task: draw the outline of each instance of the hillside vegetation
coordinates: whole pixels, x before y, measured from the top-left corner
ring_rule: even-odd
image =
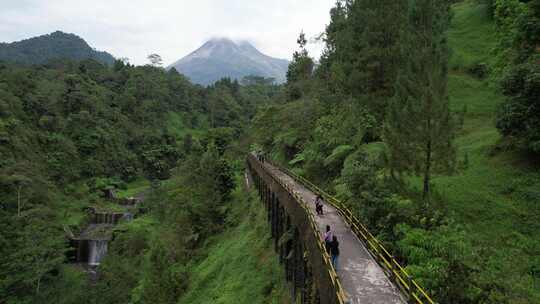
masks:
[[[270,228],[267,221],[266,210],[261,208],[262,204],[256,197],[254,193],[243,193],[243,189],[238,188],[234,194],[234,202],[227,219],[235,225],[222,234],[209,240],[207,255],[203,259],[195,261],[190,267],[190,273],[191,283],[184,296],[178,302],[183,304],[210,303],[233,304],[240,303],[289,303],[290,299],[285,282],[284,271],[273,251],[273,242],[269,235]]]
[[[466,161],[459,173],[454,176],[436,178],[434,182],[457,220],[466,228],[467,234],[479,255],[478,261],[474,261],[474,267],[479,269],[479,281],[488,282],[496,278],[497,292],[513,294],[514,301],[538,298],[540,293],[535,272],[540,265],[540,237],[538,233],[540,229],[540,162],[538,158],[524,151],[518,151],[507,148],[500,134],[495,127],[496,110],[505,98],[488,78],[480,79],[464,72],[472,69],[480,63],[489,64],[492,60],[496,45],[496,29],[486,6],[478,5],[471,1],[454,5],[455,14],[449,36],[450,44],[455,51],[451,60],[455,65],[449,79],[449,92],[452,103],[455,108],[467,107],[463,129],[456,142],[459,149],[459,159]]]
[[[226,215],[234,199],[230,195],[236,184],[234,178],[242,169],[241,160],[246,151],[241,141],[245,126],[258,104],[267,100],[278,89],[263,78],[252,79],[250,85],[240,86],[239,82],[223,79],[207,89],[194,85],[174,70],[168,71],[150,65],[135,67],[117,60],[111,68],[93,60],[57,61],[44,65],[26,66],[0,62],[0,231],[0,300],[5,303],[175,303],[190,286],[191,263],[205,256],[209,239],[237,225],[229,222]],[[99,268],[99,280],[93,282],[83,267],[69,264],[66,253],[73,249],[68,240],[82,231],[90,221],[87,209],[115,212],[125,209],[104,198],[101,192],[106,189],[116,189],[120,198],[144,194],[144,204],[130,211],[135,214],[135,220],[117,225],[106,256]],[[244,254],[273,256],[264,241],[259,248],[244,248]],[[266,284],[260,298],[262,304],[267,298]],[[256,230],[259,234],[249,236],[264,239],[263,230]],[[267,281],[270,274],[261,272],[262,280]],[[281,294],[277,284],[275,294]]]
[[[243,188],[244,156],[255,148],[336,195],[373,232],[438,303],[481,304],[540,303],[540,49],[540,1],[498,0],[338,0],[330,12],[330,21],[323,34],[325,49],[318,61],[309,56],[305,34],[301,33],[283,85],[274,85],[272,79],[250,75],[239,81],[224,77],[207,87],[194,84],[174,69],[159,68],[159,55],[148,56],[153,65],[133,66],[119,60],[110,65],[99,63],[93,53],[78,57],[88,45],[76,37],[59,33],[0,47],[0,56],[8,49],[11,62],[0,63],[0,302],[10,304],[45,303],[136,303],[286,303],[290,300],[282,270],[273,251],[263,207],[254,194]],[[135,216],[106,229],[113,237],[97,272],[67,261],[71,240],[91,222],[86,210],[117,211],[124,209],[102,193],[113,188],[121,198],[136,196],[145,199],[131,210]],[[47,44],[57,38],[59,44],[76,42],[76,57],[65,61],[66,53]],[[38,53],[29,61],[25,54],[28,45]]]
[[[305,49],[306,39],[300,34],[299,47],[289,68],[285,94],[279,102],[260,110],[253,121],[253,137],[274,158],[327,189],[343,200],[394,253],[439,303],[535,303],[539,301],[540,205],[540,159],[536,145],[540,128],[538,106],[538,33],[540,1],[457,1],[450,7],[443,1],[356,1],[338,1],[330,13],[331,21],[326,30],[326,49],[317,67]]]
[[[95,60],[103,64],[112,65],[116,59],[112,55],[106,52],[96,50],[91,47],[81,38],[73,34],[57,31],[50,34],[10,43],[0,43],[0,61],[4,61],[30,65],[33,64],[43,64],[57,60],[72,60],[76,61],[80,60],[91,59]]]

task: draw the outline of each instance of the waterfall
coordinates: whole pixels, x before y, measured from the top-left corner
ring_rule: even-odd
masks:
[[[105,255],[107,251],[107,242],[109,241],[103,240],[90,240],[88,241],[89,245],[89,253],[88,264],[94,266],[95,266],[99,265],[102,259]]]

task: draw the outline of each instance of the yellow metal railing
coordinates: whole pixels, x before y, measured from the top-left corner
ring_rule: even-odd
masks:
[[[405,294],[416,303],[421,304],[436,304],[433,300],[427,293],[398,262],[388,251],[376,237],[372,235],[364,225],[355,217],[350,209],[343,203],[303,177],[296,174],[290,170],[280,165],[269,161],[274,166],[278,168],[312,191],[318,193],[342,215],[350,226],[352,231],[363,241],[369,251],[384,270],[390,276],[400,289]],[[314,221],[312,213],[305,207],[304,207],[311,217],[310,220]],[[285,184],[276,179],[281,185]],[[283,186],[289,190],[290,187]],[[298,201],[303,201],[301,197]],[[323,246],[322,240],[320,246]]]
[[[345,293],[337,276],[337,273],[332,264],[324,244],[322,240],[320,232],[313,215],[308,208],[307,202],[291,188],[287,186],[282,182],[280,183],[288,192],[292,194],[296,201],[300,203],[301,207],[303,208],[307,215],[316,241],[320,251],[321,251],[325,265],[328,270],[331,281],[336,291],[336,295],[338,299],[339,303],[346,303],[346,297]],[[279,180],[277,177],[275,180]]]

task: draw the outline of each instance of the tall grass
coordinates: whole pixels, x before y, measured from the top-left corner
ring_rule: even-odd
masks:
[[[478,254],[479,260],[474,262],[477,273],[476,280],[491,290],[491,297],[496,297],[499,293],[512,298],[515,303],[531,303],[540,297],[540,285],[533,275],[535,269],[540,269],[540,183],[540,166],[528,156],[516,151],[500,149],[501,137],[494,125],[496,107],[505,98],[497,91],[495,83],[490,83],[491,76],[481,79],[468,73],[470,67],[478,63],[491,63],[494,56],[492,52],[496,39],[493,21],[488,18],[485,13],[486,7],[475,1],[464,1],[454,5],[454,16],[452,26],[449,32],[449,40],[453,53],[450,61],[451,69],[448,86],[452,109],[457,111],[466,106],[467,110],[463,127],[456,141],[459,160],[467,163],[453,176],[439,176],[434,179],[435,188],[447,202],[451,216],[466,228]]]
[[[206,257],[202,260],[193,262],[190,266],[190,280],[189,287],[185,295],[178,301],[182,304],[199,303],[227,304],[286,303],[290,302],[282,268],[274,251],[269,233],[270,229],[266,219],[265,210],[260,202],[253,193],[243,193],[239,188],[234,194],[233,205],[227,220],[231,228],[210,240]]]

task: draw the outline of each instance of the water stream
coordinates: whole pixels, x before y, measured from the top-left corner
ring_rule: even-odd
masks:
[[[90,208],[90,222],[82,232],[76,237],[70,238],[70,244],[74,249],[68,254],[68,258],[74,262],[89,266],[89,272],[96,271],[101,262],[106,255],[108,250],[108,244],[112,239],[114,226],[121,221],[129,221],[133,220],[134,216],[132,208],[127,207],[125,211],[121,212],[103,211],[99,211],[94,208]],[[137,201],[142,201],[142,198],[138,198]]]
[[[108,246],[108,240],[89,240],[88,243],[89,248],[88,265],[94,266],[98,266],[103,258],[107,252]]]
[[[75,261],[77,262],[86,264],[90,266],[98,266],[107,253],[108,247],[108,243],[112,238],[112,231],[114,227],[120,220],[125,221],[131,221],[134,215],[130,212],[125,212],[109,213],[103,212],[101,213],[94,213],[92,222],[82,231],[78,238],[72,240],[73,245],[76,249]]]

